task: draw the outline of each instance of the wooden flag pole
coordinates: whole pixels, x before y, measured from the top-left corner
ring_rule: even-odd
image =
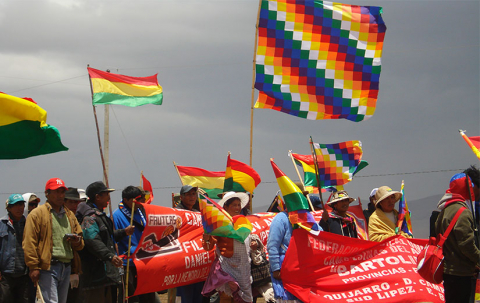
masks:
[[[255,30],[254,51],[253,58],[252,79],[251,104],[251,112],[250,119],[251,117],[250,126],[250,160],[249,164],[252,168],[253,148],[253,121],[254,99],[254,92],[255,80],[256,58],[257,45],[258,35],[258,30],[259,18],[261,7],[262,0],[259,0],[259,4],[258,9]]]
[[[183,181],[179,172],[176,164],[174,160],[173,163],[173,164],[176,170],[182,184],[182,186],[186,184],[183,184]]]
[[[318,163],[315,150],[313,144],[313,140],[311,136],[310,137],[310,144],[312,155],[312,157],[314,161],[315,172],[319,191],[319,195],[322,206],[322,208],[324,208],[325,210],[322,194],[321,189],[321,185],[319,176],[319,172]]]
[[[298,176],[301,183],[303,187],[305,187],[304,183],[300,174],[297,166],[294,161],[291,149],[289,152],[289,155],[291,159]],[[312,203],[311,202],[310,197],[307,195],[306,197],[310,206],[311,210],[313,211],[315,210]],[[303,192],[302,193],[303,195]]]
[[[126,277],[125,280],[126,280],[125,285],[125,292],[124,302],[128,302],[128,287],[129,271],[130,257],[131,243],[132,235],[129,235],[127,258]],[[132,204],[132,209],[131,213],[130,226],[134,225],[133,224],[134,215],[135,209],[136,200],[135,198]]]
[[[107,172],[104,155],[102,149],[101,141],[98,122],[95,105],[93,103],[93,90],[91,78],[89,73],[89,79],[91,91],[92,103],[93,110],[95,121],[96,126],[99,149],[102,163],[104,179],[105,181],[105,185],[109,188],[108,172]],[[113,217],[113,215],[111,203],[109,203],[109,207],[110,217],[113,223],[113,229],[116,230]],[[117,255],[119,255],[119,252],[117,243],[115,243],[115,247]],[[122,283],[123,287],[125,288],[124,284]],[[88,69],[89,65],[87,65]]]
[[[103,153],[100,135],[98,122],[95,105],[93,103],[93,90],[91,78],[89,73],[89,79],[91,91],[92,103],[93,111],[94,115],[98,141],[99,149],[102,163],[104,178],[107,187],[109,186],[108,183],[108,177],[106,169],[105,161]],[[88,69],[89,65],[87,65]]]

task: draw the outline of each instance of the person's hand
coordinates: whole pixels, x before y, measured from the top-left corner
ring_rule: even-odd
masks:
[[[39,269],[35,269],[35,270],[30,271],[29,275],[35,287],[36,286],[37,286],[38,281],[40,277],[40,271]]]
[[[66,241],[69,242],[76,244],[80,242],[82,237],[78,235],[75,234],[75,236],[69,237],[66,238]]]
[[[70,277],[70,281],[71,289],[76,288],[78,288],[79,282],[79,275],[77,274],[71,274]]]
[[[259,245],[258,244],[256,240],[254,242],[253,240],[250,244],[250,248],[252,251],[256,251],[257,250]]]
[[[322,220],[326,222],[328,220],[329,216],[328,211],[325,209],[323,209],[322,217],[321,221]]]
[[[129,226],[125,228],[126,235],[130,236],[131,235],[133,234],[134,230],[134,226],[132,225]]]
[[[279,280],[281,280],[280,270],[275,270],[277,271],[274,271],[272,276],[276,279]]]
[[[111,263],[116,267],[122,267],[123,265],[123,260],[117,256],[116,255],[112,258]]]
[[[238,285],[234,282],[233,281],[229,281],[228,284],[233,294],[238,288]]]

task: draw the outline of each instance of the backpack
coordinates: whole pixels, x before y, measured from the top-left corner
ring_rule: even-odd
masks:
[[[462,206],[457,212],[444,234],[438,234],[437,238],[431,237],[428,244],[426,245],[417,257],[417,271],[420,276],[425,280],[431,283],[438,284],[442,283],[443,279],[444,262],[443,249],[443,245],[449,234],[453,228],[460,215],[466,208]]]

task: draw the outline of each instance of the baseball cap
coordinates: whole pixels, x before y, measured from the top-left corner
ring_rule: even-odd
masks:
[[[181,186],[180,195],[184,194],[188,192],[193,189],[197,190],[199,188],[197,187],[193,187],[189,185],[184,185],[182,187]]]
[[[24,202],[25,204],[25,200],[21,194],[11,194],[6,201],[6,205],[8,208],[8,205],[13,205],[20,202]]]
[[[99,194],[103,192],[113,192],[115,189],[106,188],[108,187],[101,181],[96,181],[87,186],[86,190],[86,194],[90,199],[94,200],[95,196],[95,195]]]
[[[52,178],[48,180],[45,187],[45,191],[50,190],[55,190],[61,188],[65,188],[63,189],[67,190],[67,188],[65,185],[64,181],[58,178]]]
[[[80,189],[81,188],[77,189],[77,190],[79,194],[80,199],[84,200],[85,202],[88,198],[86,194],[84,189]]]

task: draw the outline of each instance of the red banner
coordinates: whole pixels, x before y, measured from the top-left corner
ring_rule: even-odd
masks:
[[[282,281],[287,290],[304,302],[356,302],[361,301],[384,302],[444,302],[444,293],[443,286],[429,283],[422,279],[416,272],[416,257],[427,241],[423,239],[407,239],[400,236],[392,237],[382,242],[374,242],[340,236],[326,232],[322,232],[317,236],[313,235],[302,229],[296,229],[293,233],[281,270]]]
[[[137,272],[137,287],[134,295],[148,293],[204,281],[209,273],[210,267],[215,257],[214,250],[208,252],[203,249],[201,241],[203,233],[202,218],[200,213],[146,204],[143,204],[146,214],[147,223],[133,257]],[[263,213],[247,216],[253,226],[252,233],[257,234],[266,246],[270,224],[274,217],[275,213]]]

